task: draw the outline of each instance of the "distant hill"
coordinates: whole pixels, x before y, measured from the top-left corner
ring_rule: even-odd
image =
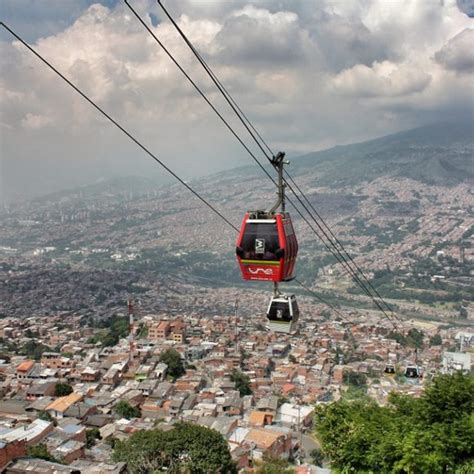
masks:
[[[357,144],[336,147],[319,152],[312,153],[292,160],[291,171],[293,175],[312,173],[317,175],[318,184],[341,186],[351,185],[385,176],[408,177],[428,184],[445,185],[454,185],[474,178],[474,128],[472,123],[458,122],[431,125],[410,130]]]

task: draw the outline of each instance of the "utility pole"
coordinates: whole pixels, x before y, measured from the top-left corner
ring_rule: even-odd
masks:
[[[133,362],[135,344],[134,337],[135,328],[134,327],[134,304],[133,299],[129,298],[127,302],[128,307],[129,323],[129,364],[131,365]]]

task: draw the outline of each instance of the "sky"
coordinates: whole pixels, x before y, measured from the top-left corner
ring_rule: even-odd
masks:
[[[282,149],[290,157],[338,145],[356,142],[423,125],[450,120],[473,120],[474,100],[474,0],[274,0],[268,1],[214,0],[163,0],[167,8],[275,152]],[[132,14],[122,0],[0,0],[0,18],[162,160],[186,180],[252,162],[248,155]],[[0,31],[0,202],[4,203],[119,176],[142,175],[162,182],[169,179],[164,171],[1,27]],[[129,0],[131,4],[243,138],[248,138],[202,69],[154,0]]]

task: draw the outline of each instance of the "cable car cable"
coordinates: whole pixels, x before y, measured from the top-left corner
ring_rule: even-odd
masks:
[[[337,314],[342,318],[345,319],[345,316],[337,308],[322,297],[308,287],[299,280],[295,278],[294,281],[299,285],[307,292],[320,301],[329,307]]]
[[[381,296],[362,270],[357,264],[331,229],[305,195],[287,171],[286,174],[295,186],[319,219],[337,244],[344,253],[347,258],[352,263],[359,273],[381,301],[385,304],[386,308],[392,313],[394,317],[398,319],[397,315]],[[326,234],[323,229],[321,229],[327,238],[332,244],[337,251],[337,247]],[[342,253],[338,251],[342,258],[347,262]]]
[[[193,80],[171,53],[159,39],[131,5],[129,4],[128,0],[124,0],[124,2],[143,26],[159,45],[176,66],[211,108],[218,116],[228,129],[245,149],[250,155],[270,180],[271,179],[276,186],[276,182],[245,143],[243,141],[228,122],[216,108],[200,88]]]
[[[73,83],[68,79],[48,61],[9,27],[4,22],[0,22],[0,26],[4,28],[41,61],[46,65],[98,111],[120,130],[138,146],[144,151],[169,173],[174,177],[217,215],[228,225],[237,232],[240,230],[230,222],[225,216],[212,206],[209,202],[193,189],[183,180],[152,153],[137,139],[108,114]],[[333,309],[331,305],[319,297],[319,299]]]
[[[203,67],[209,75],[216,86],[223,95],[232,109],[236,114],[246,129],[268,160],[272,160],[270,158],[261,144],[250,129],[237,110],[238,106],[234,106],[235,101],[229,99],[230,95],[222,86],[220,82],[207,64],[200,55],[182,30],[164,6],[160,0],[157,0],[157,2],[180,35]],[[269,149],[268,145],[265,146]],[[126,2],[129,0],[123,0]],[[271,154],[273,154],[270,149]]]
[[[156,0],[166,15],[205,70],[228,103],[259,147],[269,161],[271,160],[255,136],[249,128],[249,125],[273,156],[272,151],[268,145],[252,124],[248,118],[203,58],[171,15],[164,6],[160,0]],[[285,180],[286,184],[311,217],[321,231],[328,240],[340,257],[337,259],[346,269],[355,281],[369,297],[373,299],[377,307],[388,317],[380,304],[375,302],[375,298],[357,275],[356,271],[352,267],[345,257],[317,221],[308,209],[303,203],[289,183]],[[286,174],[308,203],[339,245],[340,245],[352,264],[361,275],[376,295],[384,304],[393,315],[396,316],[391,307],[383,299],[351,257],[311,204],[307,198],[287,171]],[[162,45],[156,36],[129,4],[128,0],[124,0],[127,5],[134,13],[139,20],[160,45]],[[320,240],[324,241],[320,235],[310,226]],[[293,207],[301,214],[293,203]],[[182,69],[173,58],[171,59]],[[276,182],[266,173],[274,183]],[[199,91],[204,98],[208,101],[203,94]],[[331,251],[334,257],[336,255]]]
[[[196,191],[192,188],[163,162],[122,126],[108,114],[73,83],[68,79],[32,47],[27,43],[23,39],[4,23],[0,21],[0,26],[2,26],[39,59],[45,64],[71,87],[114,125],[120,130],[163,168],[191,192],[195,196],[221,218],[237,232],[240,230],[235,226],[219,211],[205,199]]]
[[[229,220],[194,190],[183,180],[159,159],[140,142],[93,101],[76,86],[70,81],[18,35],[5,24],[1,21],[0,25],[6,29],[28,49],[52,70],[103,115],[118,128],[129,138],[152,158],[207,206],[220,217],[237,232],[239,231]],[[246,149],[250,152],[245,145],[228,124],[186,73],[174,59],[157,38],[156,39],[165,50],[170,57],[196,88],[213,109],[217,113]],[[295,205],[289,200],[292,205],[313,231],[321,240],[321,238]],[[258,160],[254,157],[257,162],[274,183],[273,179],[263,167]],[[293,192],[305,209],[309,212],[297,195]],[[150,29],[142,22],[148,31]],[[137,15],[138,19],[141,20]]]

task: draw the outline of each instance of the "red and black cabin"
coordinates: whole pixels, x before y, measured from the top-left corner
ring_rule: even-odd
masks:
[[[245,214],[239,236],[236,243],[236,254],[244,280],[271,281],[275,282],[288,281],[294,278],[295,267],[298,245],[289,213],[283,212],[270,213],[263,211],[250,211]]]

